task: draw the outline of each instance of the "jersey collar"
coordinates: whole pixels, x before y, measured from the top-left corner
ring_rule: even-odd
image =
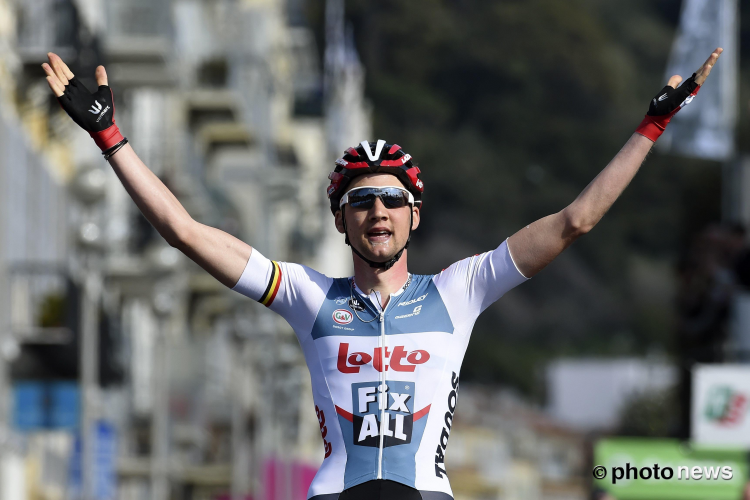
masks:
[[[368,294],[362,291],[358,286],[354,280],[354,276],[349,279],[353,281],[355,290],[360,296],[369,298],[370,302],[376,307],[378,311],[382,311],[381,301],[381,297],[380,292],[373,290],[372,293]],[[391,299],[399,296],[404,293],[411,283],[412,279],[412,274],[408,272],[408,276],[405,282],[399,290],[390,294]]]

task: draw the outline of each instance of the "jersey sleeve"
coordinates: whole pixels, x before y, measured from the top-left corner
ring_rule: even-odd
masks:
[[[511,289],[528,280],[518,269],[513,260],[509,250],[506,239],[497,249],[487,252],[456,262],[433,278],[454,323],[473,324],[481,312]]]
[[[250,258],[238,282],[232,289],[262,304],[285,318],[299,336],[309,332],[317,314],[334,280],[303,265],[269,260],[253,247]]]

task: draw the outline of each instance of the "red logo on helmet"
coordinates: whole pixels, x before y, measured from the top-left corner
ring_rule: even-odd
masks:
[[[423,192],[424,188],[423,182],[418,178],[418,174],[421,173],[420,169],[417,167],[413,167],[406,171],[413,185],[421,192]]]
[[[390,368],[394,371],[403,372],[414,372],[417,365],[426,363],[430,358],[430,354],[424,350],[415,350],[407,353],[406,349],[402,346],[395,346],[391,353],[387,346],[385,349],[385,357],[389,364],[384,364],[383,355],[383,348],[374,348],[374,352],[372,356],[363,352],[355,352],[348,354],[349,343],[341,343],[339,347],[337,366],[338,370],[343,373],[359,373],[361,366],[366,365],[372,362],[373,366],[379,373]]]

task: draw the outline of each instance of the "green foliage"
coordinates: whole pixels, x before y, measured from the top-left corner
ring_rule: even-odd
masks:
[[[631,436],[656,437],[672,437],[679,425],[680,411],[680,402],[674,389],[659,391],[660,392],[639,394],[631,397],[623,409],[618,433],[622,435]]]
[[[51,293],[42,298],[39,306],[38,321],[38,325],[43,328],[62,327],[65,323],[66,299],[65,294],[55,293]]]

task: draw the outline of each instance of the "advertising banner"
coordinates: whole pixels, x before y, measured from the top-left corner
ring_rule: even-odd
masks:
[[[638,438],[613,438],[597,441],[594,452],[594,486],[609,492],[618,500],[737,500],[742,498],[742,492],[748,479],[748,467],[745,453],[740,451],[696,449],[677,440]]]
[[[117,474],[116,470],[117,454],[117,431],[113,425],[105,421],[98,421],[92,430],[95,434],[96,448],[94,452],[94,498],[89,500],[115,500],[117,496]],[[82,489],[82,445],[79,432],[71,460],[68,500],[83,500]]]
[[[737,0],[684,0],[682,4],[682,10],[679,30],[673,45],[664,81],[674,74],[678,74],[686,78],[699,68],[715,48],[722,47],[725,51],[716,67],[711,71],[710,84],[701,89],[699,97],[677,114],[658,143],[658,147],[675,154],[721,161],[730,159],[734,153],[734,130],[737,119],[738,101],[738,23],[739,17]]]
[[[750,399],[750,365],[740,365],[722,364],[720,365],[697,365],[693,370],[693,378],[691,420],[691,436],[694,444],[719,447],[726,446],[750,450],[750,417],[748,410]]]

